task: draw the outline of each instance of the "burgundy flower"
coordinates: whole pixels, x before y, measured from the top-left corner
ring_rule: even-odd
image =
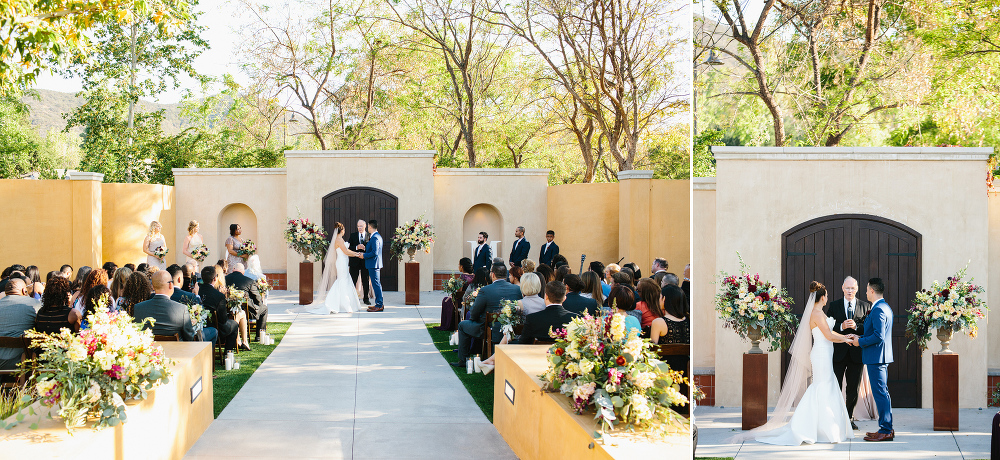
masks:
[[[619,366],[624,366],[626,363],[626,361],[624,357],[622,356],[618,356],[616,359],[616,364]]]

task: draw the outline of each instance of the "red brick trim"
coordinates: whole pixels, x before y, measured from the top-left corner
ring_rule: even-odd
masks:
[[[698,401],[697,405],[702,406],[715,406],[715,374],[703,374],[701,375],[694,375],[694,382],[701,390],[706,395],[702,400]]]
[[[287,273],[266,273],[265,271],[265,275],[274,290],[287,290]]]

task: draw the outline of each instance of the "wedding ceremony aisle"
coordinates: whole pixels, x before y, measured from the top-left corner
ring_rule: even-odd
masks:
[[[818,444],[789,447],[776,446],[749,441],[742,444],[724,444],[723,440],[740,430],[741,408],[698,407],[695,412],[695,423],[699,430],[697,447],[695,453],[695,458],[734,458],[738,460],[776,460],[813,458],[825,460],[921,460],[926,459],[971,460],[990,459],[991,422],[996,412],[995,408],[973,409],[961,409],[959,417],[960,431],[932,431],[933,409],[893,409],[893,419],[896,435],[893,442],[867,442],[863,440],[865,432],[877,430],[877,421],[857,421],[860,431],[854,431],[856,438],[839,444]]]
[[[431,341],[424,321],[436,322],[439,317],[421,319],[421,315],[439,315],[440,307],[403,306],[403,292],[386,292],[384,312],[320,315],[285,313],[297,300],[297,292],[272,291],[268,320],[293,322],[280,344],[185,456],[192,460],[214,458],[432,459],[469,458],[514,459],[514,454],[475,403]],[[440,305],[441,293],[421,293],[422,305]]]

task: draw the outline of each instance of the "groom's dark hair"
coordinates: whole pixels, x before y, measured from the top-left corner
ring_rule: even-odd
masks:
[[[368,221],[369,226],[373,227],[372,228],[377,230],[378,229],[378,225],[377,220],[373,219],[372,219]]]
[[[876,277],[869,279],[868,284],[876,294],[880,295],[884,295],[885,285],[881,278]]]

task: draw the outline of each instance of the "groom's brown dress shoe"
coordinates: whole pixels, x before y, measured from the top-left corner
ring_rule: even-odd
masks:
[[[894,431],[888,434],[874,432],[873,436],[867,436],[863,439],[866,441],[873,442],[889,441],[893,441],[894,437]]]

